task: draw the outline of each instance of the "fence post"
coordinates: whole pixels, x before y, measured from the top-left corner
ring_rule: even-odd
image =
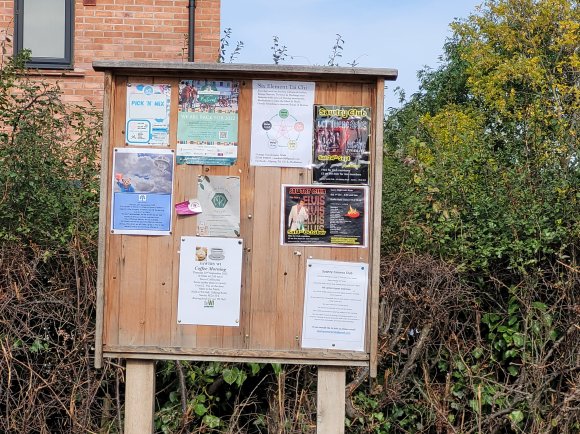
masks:
[[[154,398],[155,392],[155,362],[147,360],[126,359],[126,380],[125,403],[125,419],[124,430],[125,434],[149,434],[153,433]]]

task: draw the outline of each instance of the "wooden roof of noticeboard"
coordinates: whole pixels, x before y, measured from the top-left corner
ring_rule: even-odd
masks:
[[[389,81],[395,81],[398,75],[398,70],[390,68],[333,67],[322,66],[286,65],[212,63],[182,62],[136,61],[127,61],[104,60],[92,62],[95,71],[112,71],[118,74],[138,75],[181,74],[185,72],[212,74],[224,74],[257,79],[274,76],[280,74],[287,78],[294,77],[324,78],[345,81],[352,81],[361,82],[382,79]]]

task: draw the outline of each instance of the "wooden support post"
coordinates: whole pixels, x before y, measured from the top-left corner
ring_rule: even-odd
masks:
[[[149,434],[153,433],[154,397],[155,391],[155,362],[150,360],[134,360],[128,359],[126,362],[126,381],[125,404],[125,426],[124,430],[125,434]]]
[[[317,434],[344,434],[345,430],[345,401],[346,371],[346,367],[322,366],[318,366],[317,409]]]

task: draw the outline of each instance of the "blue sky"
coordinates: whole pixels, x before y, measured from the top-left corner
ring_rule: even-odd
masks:
[[[360,67],[394,68],[399,70],[399,76],[396,82],[387,83],[386,106],[398,106],[397,101],[391,89],[399,85],[408,95],[417,90],[416,72],[425,66],[436,67],[446,38],[451,35],[449,25],[454,19],[467,17],[483,0],[291,0],[284,2],[273,0],[221,0],[222,30],[231,27],[230,50],[238,40],[244,41],[244,48],[234,62],[273,64],[272,53],[273,35],[279,36],[280,44],[288,46],[288,56],[284,64],[326,65],[338,32],[345,41],[339,62],[342,67],[356,60]]]

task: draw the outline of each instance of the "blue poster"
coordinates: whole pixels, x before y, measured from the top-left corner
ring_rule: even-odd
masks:
[[[115,148],[113,159],[111,230],[113,234],[151,235],[170,235],[172,228],[172,206],[174,155],[173,150],[158,150],[127,148]]]
[[[169,146],[170,101],[171,89],[170,85],[164,84],[144,84],[128,83],[127,88],[126,121],[126,143],[129,145],[152,146]]]

